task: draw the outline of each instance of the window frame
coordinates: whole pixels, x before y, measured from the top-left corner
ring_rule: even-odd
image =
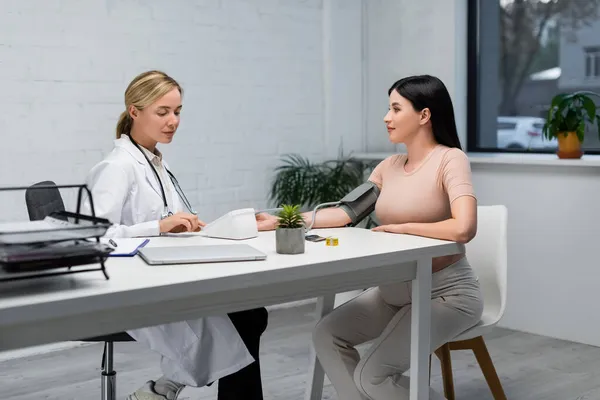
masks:
[[[479,71],[479,28],[480,22],[479,18],[480,6],[480,1],[491,1],[489,0],[467,0],[467,36],[466,40],[467,46],[467,110],[466,114],[467,140],[466,146],[467,152],[478,153],[507,153],[530,154],[555,154],[557,150],[549,149],[515,149],[483,147],[479,146],[478,133],[478,128],[481,114],[480,110],[479,91],[480,74]],[[585,154],[596,155],[600,154],[600,150],[583,149]],[[594,77],[589,79],[598,79]]]
[[[594,46],[585,48],[584,47],[585,66],[585,79],[595,80],[600,78],[600,46]]]

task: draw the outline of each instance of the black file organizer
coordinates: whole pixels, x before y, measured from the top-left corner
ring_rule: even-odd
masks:
[[[95,216],[95,211],[91,193],[86,185],[67,185],[45,186],[40,185],[31,187],[0,187],[0,192],[11,191],[53,189],[78,189],[77,209],[75,213],[63,211],[51,213],[50,217],[69,224],[66,228],[59,223],[56,229],[33,230],[14,232],[0,232],[0,265],[4,271],[0,276],[0,282],[21,280],[86,272],[101,271],[107,280],[109,279],[105,266],[105,260],[113,249],[101,243],[100,239],[111,225],[109,220]],[[80,214],[83,190],[87,194],[90,201],[91,216]],[[82,265],[99,264],[95,269]]]

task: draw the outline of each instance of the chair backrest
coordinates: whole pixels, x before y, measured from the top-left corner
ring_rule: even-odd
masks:
[[[508,215],[507,208],[502,205],[493,205],[491,206],[477,206],[478,220],[477,233],[474,239],[466,245],[466,251],[469,262],[479,278],[484,299],[484,314],[493,319],[493,323],[498,322],[503,315],[506,307],[507,293],[507,223]]]
[[[42,181],[31,186],[25,191],[25,196],[28,213],[31,221],[41,220],[53,212],[60,211],[65,211],[65,208],[63,200],[59,190],[54,182],[50,181]]]

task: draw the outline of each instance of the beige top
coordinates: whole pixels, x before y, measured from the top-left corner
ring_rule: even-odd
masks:
[[[374,183],[382,190],[375,206],[376,215],[381,224],[399,224],[411,222],[424,223],[438,222],[451,218],[451,203],[456,199],[462,196],[470,196],[476,198],[472,184],[470,164],[468,158],[460,149],[437,145],[415,169],[408,173],[405,169],[407,154],[401,154],[390,156],[377,165],[368,179]],[[434,260],[434,270],[438,270],[444,267],[445,261],[449,263],[456,261],[457,257],[453,256],[444,260]]]

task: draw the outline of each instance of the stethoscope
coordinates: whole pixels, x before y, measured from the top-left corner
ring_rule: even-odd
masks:
[[[155,175],[160,186],[160,188],[164,206],[163,212],[160,219],[164,219],[168,217],[173,215],[173,212],[169,210],[167,199],[162,182],[159,175],[157,171],[138,143],[129,135],[128,136],[131,141],[138,149],[142,154],[146,160],[153,171]],[[182,201],[191,214],[197,215],[198,214],[194,209],[181,188],[178,182],[173,173],[165,168],[175,189],[179,196]]]

